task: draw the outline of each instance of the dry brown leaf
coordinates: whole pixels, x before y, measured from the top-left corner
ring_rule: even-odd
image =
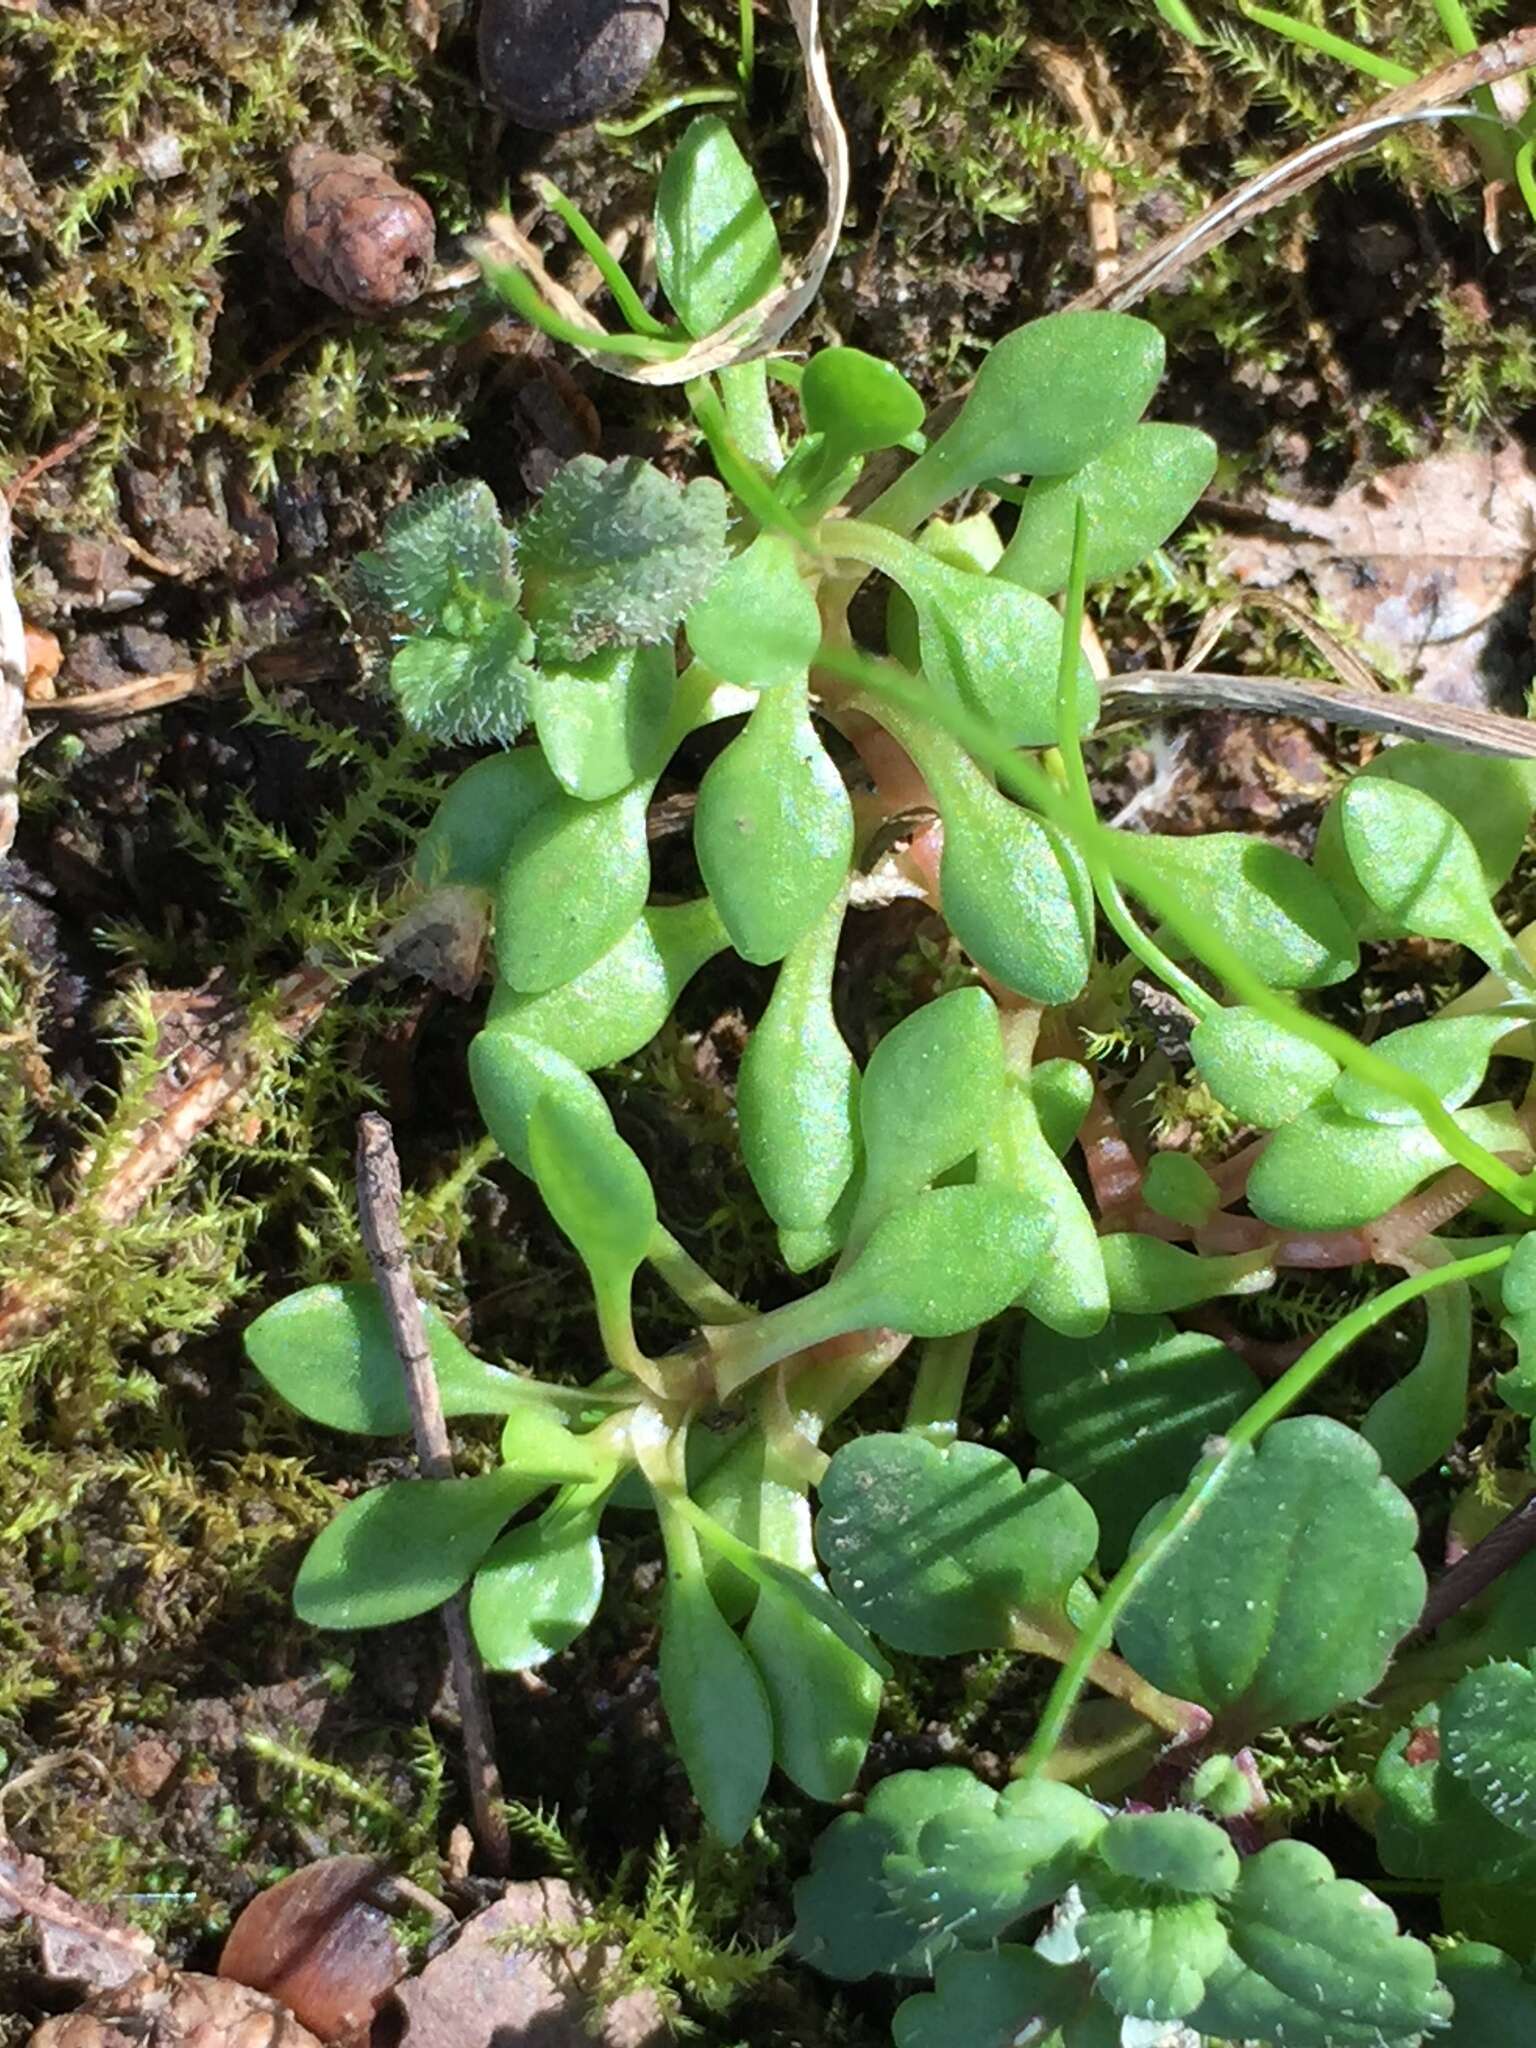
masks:
[[[140,1975],[154,1959],[154,1944],[144,1931],[116,1920],[102,1908],[80,1902],[47,1880],[41,1860],[20,1850],[6,1837],[0,1834],[0,1926],[30,1918],[37,1933],[44,1975],[98,1992],[113,1989]]]
[[[321,2048],[315,2037],[274,2000],[232,1981],[172,1970],[162,1965],[95,1999],[75,2013],[47,2021],[34,2032],[28,2048]]]
[[[453,1944],[395,1992],[395,2001],[404,2024],[401,2048],[512,2048],[512,2044],[535,2041],[545,2048],[641,2048],[663,2033],[663,2016],[656,1997],[647,1991],[630,1992],[607,2007],[595,2035],[591,2030],[594,1992],[618,1958],[612,1949],[563,1948],[557,1945],[561,1928],[576,1929],[584,1917],[584,1905],[563,1880],[549,1879],[511,1885],[501,1899],[469,1920]],[[529,1930],[538,1930],[538,1942],[519,1946]]]
[[[787,0],[801,49],[812,143],[827,188],[824,222],[796,278],[784,281],[713,334],[699,338],[684,354],[656,362],[634,362],[596,349],[580,352],[614,376],[646,385],[675,385],[767,354],[813,302],[837,245],[847,207],[850,171],[847,138],[836,110],[821,32],[821,0]],[[601,324],[578,299],[549,275],[536,249],[508,215],[489,216],[480,248],[504,262],[509,259],[530,275],[544,297],[566,320],[592,333],[601,332]]]
[[[1329,614],[1355,634],[1368,658],[1404,677],[1419,696],[1474,708],[1519,698],[1530,678],[1529,624],[1522,605],[1513,619],[1505,614],[1529,571],[1536,538],[1536,480],[1520,447],[1508,444],[1492,452],[1459,449],[1388,469],[1349,487],[1327,505],[1307,505],[1274,495],[1256,505],[1268,530],[1232,539],[1221,564],[1244,583],[1270,590],[1303,578]]]

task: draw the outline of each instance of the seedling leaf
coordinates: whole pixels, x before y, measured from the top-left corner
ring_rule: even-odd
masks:
[[[692,121],[666,159],[657,192],[655,211],[657,274],[666,297],[690,336],[706,337],[761,300],[779,281],[782,259],[777,233],[752,170],[723,120],[707,114]]]

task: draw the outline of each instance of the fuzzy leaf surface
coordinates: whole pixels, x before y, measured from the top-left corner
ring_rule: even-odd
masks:
[[[524,577],[524,610],[537,632],[540,656],[545,660],[580,661],[611,645],[662,641],[672,633],[687,611],[703,597],[726,564],[726,500],[721,486],[707,478],[680,486],[637,457],[608,462],[582,454],[559,470],[519,531],[519,555]]]
[[[1257,1446],[1241,1449],[1206,1501],[1144,1575],[1120,1622],[1119,1646],[1137,1670],[1162,1689],[1206,1706],[1229,1728],[1249,1731],[1316,1718],[1342,1702],[1360,1698],[1379,1681],[1394,1647],[1415,1623],[1424,1598],[1425,1576],[1415,1552],[1419,1524],[1410,1503],[1381,1473],[1376,1453],[1356,1434],[1328,1417],[1306,1416],[1275,1423]]]

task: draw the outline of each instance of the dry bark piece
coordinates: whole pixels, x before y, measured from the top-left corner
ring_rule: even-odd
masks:
[[[53,1980],[81,1985],[93,1991],[110,1991],[141,1975],[154,1958],[154,1944],[144,1931],[118,1921],[101,1908],[81,1902],[47,1880],[41,1860],[20,1850],[0,1833],[0,1927],[28,1917],[37,1931],[44,1975]]]
[[[115,1990],[97,1997],[79,2011],[44,2023],[33,2034],[28,2048],[321,2048],[315,2037],[274,2000],[243,1985],[213,1977],[173,1971],[162,1964]]]
[[[380,1890],[388,1878],[383,1865],[366,1856],[337,1856],[308,1865],[253,1899],[235,1921],[219,1961],[219,1974],[275,1998],[321,2041],[335,2042],[356,2034],[370,2023],[409,1966]]]
[[[557,1945],[561,1927],[575,1929],[588,1914],[585,1905],[563,1880],[549,1879],[511,1885],[501,1899],[467,1921],[456,1942],[395,1992],[395,2008],[404,2026],[399,2048],[511,2048],[511,2043],[534,2042],[545,2048],[641,2048],[661,2035],[665,2024],[658,2000],[648,1991],[629,1992],[606,2007],[595,2035],[591,2028],[594,1994],[618,1958],[612,1947],[566,1948]],[[519,1935],[537,1929],[538,1942],[519,1947]]]
[[[378,158],[365,153],[347,155],[303,143],[292,152],[287,165],[292,185],[284,216],[285,247],[297,276],[350,312],[366,316],[386,313],[415,301],[430,279],[435,247],[435,218],[422,196],[398,181]]]
[[[653,65],[661,48],[669,12],[669,0],[483,0],[478,31],[480,76],[487,97],[522,126],[549,133],[574,127],[623,103],[633,94]]]

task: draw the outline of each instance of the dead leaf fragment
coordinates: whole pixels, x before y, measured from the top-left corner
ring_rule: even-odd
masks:
[[[28,2048],[321,2048],[315,2037],[275,2001],[245,1986],[224,1979],[173,1971],[163,1964],[113,1991],[101,1995],[77,2012],[45,2022],[33,2034]]]
[[[1308,505],[1278,496],[1266,496],[1256,508],[1272,530],[1232,539],[1222,564],[1241,581],[1268,590],[1303,578],[1328,611],[1357,635],[1368,656],[1405,677],[1417,694],[1448,703],[1484,707],[1513,696],[1517,704],[1531,673],[1529,625],[1510,605],[1530,569],[1536,538],[1536,480],[1521,449],[1511,442],[1493,451],[1455,450],[1391,468],[1352,485],[1327,505]]]
[[[112,1990],[141,1974],[154,1959],[154,1945],[147,1933],[116,1920],[102,1908],[80,1902],[48,1880],[39,1858],[19,1851],[8,1838],[0,1834],[0,1926],[30,1918],[38,1935],[43,1972],[51,1979],[102,1991]]]
[[[513,2044],[535,2042],[542,2048],[640,2048],[659,2037],[665,2024],[658,2000],[646,1990],[628,1993],[607,2007],[595,2035],[590,2027],[594,1993],[618,1957],[613,1948],[563,1948],[556,1945],[561,1928],[576,1929],[587,1915],[583,1903],[563,1880],[549,1879],[511,1885],[501,1899],[468,1921],[454,1944],[396,1990],[395,2003],[405,2027],[400,2048],[513,2048]],[[519,1945],[528,1930],[537,1930],[537,1944]]]
[[[254,1898],[235,1921],[219,1961],[219,1974],[276,1998],[322,2041],[335,2042],[357,2035],[369,2024],[409,1965],[379,1888],[389,1881],[384,1866],[366,1856],[337,1856],[310,1864]]]

